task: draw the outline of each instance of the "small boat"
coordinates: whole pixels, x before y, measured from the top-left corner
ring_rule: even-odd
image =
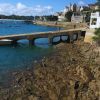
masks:
[[[3,40],[0,40],[0,46],[5,45],[7,45],[12,44],[12,40],[5,39],[1,39]]]

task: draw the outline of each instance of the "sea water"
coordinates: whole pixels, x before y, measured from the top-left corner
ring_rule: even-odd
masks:
[[[8,81],[5,81],[9,75],[8,74],[13,71],[18,71],[16,70],[24,69],[31,66],[32,62],[34,62],[34,60],[40,60],[42,57],[47,55],[51,53],[49,52],[52,52],[52,48],[53,47],[49,46],[48,38],[41,38],[43,39],[38,39],[35,41],[35,45],[37,46],[31,46],[30,48],[28,41],[29,40],[22,40],[18,41],[18,45],[16,46],[9,45],[7,46],[0,46],[0,85],[2,84],[6,84],[4,83]],[[27,23],[23,21],[9,20],[0,20],[0,36],[10,35],[15,34],[22,34],[38,32],[42,32],[55,31],[59,29],[56,27],[49,27],[45,26],[35,25],[31,23]]]

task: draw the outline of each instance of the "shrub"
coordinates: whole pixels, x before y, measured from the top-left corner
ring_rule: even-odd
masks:
[[[95,35],[93,38],[94,42],[95,40],[96,42],[100,47],[100,28],[98,28],[97,30],[96,28]]]

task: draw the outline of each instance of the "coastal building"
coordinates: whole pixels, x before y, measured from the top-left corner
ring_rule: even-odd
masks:
[[[78,6],[75,4],[70,4],[70,6],[66,6],[62,12],[58,12],[54,15],[58,16],[58,21],[65,21],[66,19],[66,17],[65,16],[68,11],[71,11],[76,12],[78,10]]]
[[[71,18],[71,22],[80,23],[84,21],[84,16],[80,13],[73,13],[72,17]]]
[[[96,13],[91,13],[90,24],[90,28],[100,28],[100,12],[94,12]]]
[[[65,16],[68,11],[69,11],[69,7],[67,6],[66,6],[63,11],[61,15],[58,16],[58,21],[66,21],[66,17]]]
[[[91,11],[90,10],[89,6],[81,6],[80,9],[80,11],[85,11],[83,12],[87,11]]]
[[[77,4],[73,3],[75,4],[70,4],[70,10],[74,12],[76,12],[78,8]]]
[[[59,15],[58,17],[58,21],[65,21],[66,19],[64,15]]]
[[[57,16],[58,16],[58,21],[65,21],[66,19],[65,15],[67,15],[65,14],[69,11],[69,7],[66,6],[63,11],[64,12],[58,12],[54,15]]]
[[[82,14],[76,14],[78,13],[76,12],[81,13],[81,11],[85,10],[83,9],[88,9],[88,7],[86,6],[82,7],[84,6],[79,6],[76,4],[75,3],[73,4],[70,3],[70,5],[65,7],[63,11],[62,12],[58,12],[54,15],[57,16],[58,16],[58,21],[66,21],[66,16],[65,18],[66,13],[70,11],[74,12],[74,13],[71,20],[73,22],[83,22],[83,18],[84,19]]]
[[[100,2],[98,2],[94,4],[90,4],[88,5],[91,10],[98,10],[98,9],[100,6]]]
[[[70,9],[69,11],[78,12],[82,12],[80,11],[84,10],[85,7],[88,7],[86,6],[80,6],[74,3],[75,4],[70,4],[69,10]]]
[[[63,21],[65,17],[64,18],[63,12],[58,12],[55,14],[53,15],[58,17],[58,21]]]

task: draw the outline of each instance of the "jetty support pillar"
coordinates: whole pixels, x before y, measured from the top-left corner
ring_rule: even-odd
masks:
[[[68,36],[68,41],[67,39],[68,43],[73,43],[73,34],[69,35]]]
[[[49,37],[49,44],[51,44],[52,46],[53,42],[53,37]]]
[[[34,44],[32,42],[34,41],[30,40],[29,41],[29,45],[30,45]]]
[[[16,45],[18,40],[12,40],[12,41],[11,45],[12,43],[14,45],[15,43]]]
[[[32,39],[28,39],[29,41],[29,45],[35,45],[35,39],[34,38]]]
[[[86,34],[86,31],[81,31],[81,39],[83,42]]]
[[[81,37],[81,34],[80,33],[76,33],[78,34],[77,40],[79,41]]]

